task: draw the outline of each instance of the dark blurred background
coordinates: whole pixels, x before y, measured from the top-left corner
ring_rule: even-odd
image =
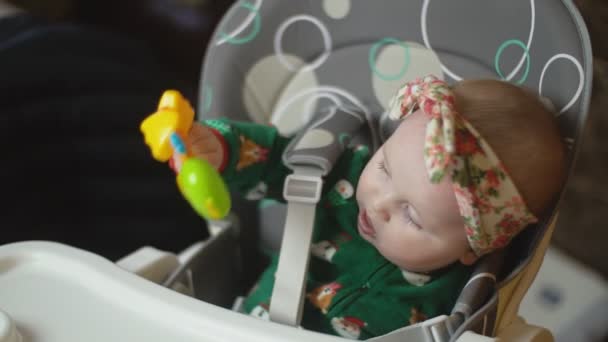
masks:
[[[155,110],[159,97],[165,89],[179,89],[195,104],[201,63],[207,42],[216,24],[231,2],[224,0],[202,1],[140,0],[116,1],[25,0],[12,2],[26,11],[0,20],[0,144],[5,163],[0,168],[0,188],[2,192],[0,244],[25,240],[53,240],[79,247],[115,260],[147,244],[164,250],[179,251],[208,235],[205,224],[181,197],[168,167],[153,160],[139,130],[139,123]],[[6,7],[6,0],[0,0],[1,9]]]
[[[113,181],[90,186],[87,195],[77,197],[76,208],[89,208],[77,219],[65,219],[60,215],[70,215],[64,212],[54,214],[57,230],[50,230],[45,220],[18,220],[1,228],[3,232],[23,229],[23,234],[10,234],[8,239],[0,239],[0,243],[19,239],[42,238],[62,241],[89,249],[112,258],[118,257],[141,245],[149,243],[161,248],[177,249],[201,237],[205,230],[202,223],[188,209],[173,186],[165,179],[171,175],[163,166],[151,161],[136,132],[130,135],[123,126],[122,140],[114,142],[124,144],[131,142],[139,147],[130,155],[139,158],[136,164],[127,156],[107,155],[103,180],[114,173]],[[129,40],[129,53],[134,54],[128,64],[133,68],[139,64],[144,74],[147,85],[130,86],[128,80],[116,86],[124,88],[125,98],[114,105],[114,110],[126,106],[126,95],[139,94],[141,104],[129,110],[141,112],[129,122],[129,130],[147,113],[153,111],[155,102],[161,90],[175,85],[195,99],[202,60],[207,41],[219,19],[231,4],[232,0],[132,0],[128,1],[108,0],[11,0],[16,4],[52,22],[68,22],[87,28],[104,31]],[[608,0],[576,0],[590,31],[595,56],[593,96],[588,126],[574,175],[570,180],[553,242],[558,248],[588,265],[608,278],[608,256],[605,245],[608,241],[608,195],[608,115],[604,114],[608,106]],[[127,184],[114,169],[132,163],[129,174],[136,178],[142,174],[154,173],[139,185]],[[147,198],[127,195],[124,189],[130,187],[137,191],[150,186]],[[101,152],[92,147],[86,158],[95,159]],[[21,228],[26,224],[38,224],[41,229],[32,231]],[[34,207],[30,213],[20,213],[18,217],[39,215]],[[130,74],[133,70],[125,70],[125,80]],[[60,194],[62,186],[52,189]],[[145,69],[145,64],[157,69]],[[107,134],[107,127],[100,130]],[[98,198],[99,203],[89,198]]]
[[[140,42],[150,47],[163,63],[175,69],[183,80],[197,86],[200,73],[201,61],[208,41],[216,25],[234,0],[133,0],[127,1],[110,0],[6,0],[54,22],[69,22],[122,35]]]

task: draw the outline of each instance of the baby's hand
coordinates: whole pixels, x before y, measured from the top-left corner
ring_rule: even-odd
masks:
[[[202,159],[207,161],[218,171],[222,165],[226,152],[222,143],[210,128],[194,121],[189,132],[187,140],[188,148],[193,157]]]

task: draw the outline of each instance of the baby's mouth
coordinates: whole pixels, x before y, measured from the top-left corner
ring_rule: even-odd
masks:
[[[365,209],[364,209],[360,211],[358,218],[358,230],[361,236],[375,237],[375,230],[371,222],[370,221]]]

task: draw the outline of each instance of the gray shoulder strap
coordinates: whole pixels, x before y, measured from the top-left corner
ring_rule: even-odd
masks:
[[[271,321],[293,326],[300,326],[303,305],[307,271],[314,225],[316,206],[321,196],[323,177],[330,172],[335,162],[348,144],[349,138],[366,122],[363,115],[345,108],[334,107],[311,124],[309,128],[294,138],[283,154],[283,162],[294,171],[285,180],[283,195],[287,203],[287,214],[273,290],[269,312]]]
[[[352,137],[366,121],[364,115],[348,107],[330,107],[327,111],[319,115],[308,128],[294,138],[287,147],[283,155],[283,162],[292,169],[303,166],[319,167],[323,175],[327,175],[331,170],[336,160],[342,153]]]

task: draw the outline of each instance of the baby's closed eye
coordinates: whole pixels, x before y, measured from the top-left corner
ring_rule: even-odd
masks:
[[[415,210],[409,203],[405,203],[403,207],[403,212],[405,220],[407,223],[417,229],[422,229],[422,227],[419,222],[416,215]]]

